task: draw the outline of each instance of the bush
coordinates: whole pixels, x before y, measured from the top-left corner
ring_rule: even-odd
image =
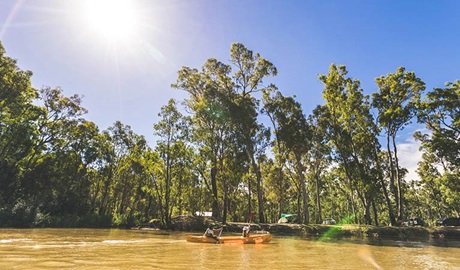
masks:
[[[35,219],[37,209],[28,202],[24,200],[18,200],[13,206],[7,207],[0,210],[0,227],[29,227],[33,226],[33,223]]]

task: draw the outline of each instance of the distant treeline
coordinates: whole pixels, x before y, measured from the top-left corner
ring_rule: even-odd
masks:
[[[131,226],[153,222],[166,226],[171,224],[172,217],[210,211],[214,217],[224,221],[246,221],[254,212],[254,222],[276,222],[282,213],[297,214],[297,221],[304,224],[319,223],[326,217],[351,223],[382,225],[396,225],[410,217],[419,216],[430,222],[445,216],[460,216],[460,82],[448,83],[445,87],[426,90],[424,82],[413,73],[400,67],[393,73],[375,79],[378,91],[369,96],[363,94],[359,80],[348,77],[345,66],[331,65],[328,74],[318,76],[323,85],[323,103],[307,115],[295,96],[287,97],[274,85],[266,82],[278,73],[274,64],[240,44],[231,44],[229,64],[210,58],[199,68],[182,67],[172,88],[188,92],[188,98],[181,103],[171,100],[161,108],[159,121],[153,124],[152,132],[158,140],[155,145],[148,145],[143,135],[135,134],[129,126],[118,121],[106,130],[100,131],[96,124],[83,118],[86,112],[79,95],[65,96],[62,89],[47,87],[36,89],[31,86],[32,72],[21,70],[16,61],[8,56],[0,42],[0,226],[30,227],[51,226]],[[421,144],[423,158],[418,167],[419,181],[407,180],[407,170],[399,163],[396,139],[399,132],[412,122],[424,124],[426,128],[413,134]]]

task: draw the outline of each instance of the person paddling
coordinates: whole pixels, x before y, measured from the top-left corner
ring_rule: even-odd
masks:
[[[245,237],[249,237],[249,235],[251,223],[252,222],[254,213],[252,211],[249,215],[249,222],[247,226],[246,224],[243,228],[243,232],[242,236]]]
[[[217,229],[216,230],[213,226],[209,226],[205,232],[203,236],[206,237],[212,238],[216,240],[218,240],[218,239],[223,228]],[[219,236],[215,235],[214,231],[219,231]]]
[[[246,224],[243,228],[243,232],[242,236],[245,237],[249,237],[250,225],[249,223],[247,226]]]

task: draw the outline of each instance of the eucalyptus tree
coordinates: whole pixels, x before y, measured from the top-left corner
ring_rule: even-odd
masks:
[[[94,150],[91,146],[92,136],[98,132],[96,125],[81,118],[87,112],[81,105],[81,98],[77,95],[65,97],[61,88],[41,88],[38,102],[42,113],[36,122],[36,128],[34,134],[33,150],[22,163],[23,168],[22,185],[21,189],[25,197],[29,198],[31,204],[37,206],[36,210],[52,216],[73,215],[83,215],[87,213],[89,205],[87,198],[90,183],[87,177],[88,166],[94,161]]]
[[[265,150],[268,132],[263,126],[257,123],[258,109],[257,99],[252,95],[263,89],[263,79],[268,76],[276,74],[276,68],[267,60],[247,49],[244,45],[237,43],[231,45],[230,54],[230,62],[235,66],[236,70],[232,75],[232,66],[224,64],[214,59],[208,59],[201,70],[184,67],[179,71],[177,82],[172,87],[185,90],[191,95],[187,102],[187,106],[193,114],[194,137],[199,147],[201,155],[209,162],[210,172],[200,175],[205,179],[210,178],[209,182],[212,190],[213,201],[212,208],[214,217],[220,216],[218,182],[222,182],[224,170],[223,165],[227,157],[226,152],[231,150],[244,151],[252,172],[256,180],[259,209],[259,221],[264,222],[263,208],[262,179],[258,160]],[[251,212],[251,192],[250,181],[248,181],[249,197],[248,195],[249,212]],[[237,149],[228,147],[230,143],[238,145]]]
[[[206,61],[201,70],[195,68],[183,67],[178,73],[178,77],[176,83],[171,86],[174,88],[181,89],[189,92],[189,98],[185,103],[188,109],[192,114],[192,140],[197,146],[202,163],[196,167],[206,187],[209,187],[212,198],[212,213],[213,217],[217,218],[221,216],[220,197],[218,187],[219,178],[223,170],[220,165],[227,147],[225,143],[226,139],[231,136],[232,123],[223,102],[222,97],[233,93],[233,84],[229,76],[231,71],[231,67],[211,58]]]
[[[409,181],[409,187],[405,194],[405,200],[406,208],[408,211],[408,215],[416,217],[423,217],[429,226],[434,226],[436,225],[435,221],[440,220],[441,218],[451,214],[451,212],[447,211],[445,201],[435,180],[437,179],[436,174],[432,174],[433,170],[432,169],[436,166],[436,162],[432,164],[428,161],[423,161],[419,163],[419,171],[420,179]]]
[[[287,160],[291,164],[295,171],[299,189],[302,198],[301,217],[303,223],[308,224],[310,219],[308,206],[309,196],[307,190],[305,172],[308,165],[308,153],[312,147],[311,143],[312,139],[312,128],[308,123],[306,118],[302,111],[301,104],[292,97],[285,97],[278,91],[274,97],[270,97],[267,91],[264,96],[265,102],[265,110],[277,124],[276,135],[278,139],[285,148],[288,153]]]
[[[378,155],[380,147],[377,139],[378,133],[378,129],[370,112],[370,105],[368,101],[368,97],[364,95],[358,80],[344,77],[348,74],[345,66],[331,65],[327,75],[320,75],[319,78],[324,84],[323,97],[325,99],[330,121],[328,128],[329,138],[333,146],[333,156],[340,166],[343,166],[347,179],[350,192],[350,197],[353,202],[355,193],[357,195],[364,209],[363,219],[365,223],[370,224],[372,221],[370,214],[370,209],[375,195],[381,188],[385,188],[381,174],[375,173],[379,171],[379,162]],[[380,182],[380,189],[377,183]]]
[[[278,112],[280,106],[277,104],[281,102],[282,96],[280,92],[276,92],[274,96],[271,94],[275,93],[276,88],[275,87],[263,90],[263,96],[262,101],[263,105],[262,112],[268,116],[272,125],[274,138],[271,144],[272,148],[272,152],[274,155],[274,160],[269,168],[267,168],[270,175],[269,179],[274,193],[273,195],[276,199],[276,203],[278,207],[278,216],[279,218],[284,211],[286,203],[287,179],[284,172],[286,163],[288,150],[287,152],[279,134],[281,128],[276,118],[275,112]]]
[[[337,222],[342,223],[343,220],[348,220],[356,215],[356,201],[350,199],[350,192],[348,182],[343,180],[347,178],[346,177],[343,167],[337,164],[332,164],[323,175],[322,180],[322,190],[321,195],[323,203],[322,204],[322,212],[325,217],[333,217]]]
[[[445,88],[436,88],[426,94],[426,98],[419,103],[419,113],[418,117],[420,122],[425,124],[426,128],[431,132],[431,136],[417,132],[417,138],[423,143],[423,147],[431,152],[444,161],[444,169],[450,171],[454,171],[460,167],[460,80],[453,83],[447,83]]]
[[[38,96],[38,91],[32,87],[31,82],[32,72],[20,70],[17,65],[17,61],[7,56],[4,48],[0,41],[0,187],[0,208],[6,207],[7,208],[13,207],[20,195],[20,182],[23,163],[33,151],[37,130],[37,120],[43,112],[39,107],[32,103]]]
[[[140,161],[142,179],[139,186],[140,190],[138,190],[139,195],[139,206],[138,210],[141,214],[141,217],[145,220],[155,220],[159,220],[163,225],[166,224],[165,219],[165,213],[163,205],[163,197],[161,184],[164,179],[164,171],[163,173],[164,166],[163,161],[158,152],[148,147],[140,159]]]
[[[422,196],[420,199],[424,202],[421,207],[425,208],[429,217],[439,219],[452,214],[448,206],[448,197],[443,194],[440,184],[443,174],[441,171],[442,165],[442,161],[435,154],[426,151],[422,155],[422,161],[419,162],[417,172],[420,178],[418,190]]]
[[[91,183],[90,191],[89,195],[91,203],[90,203],[92,211],[100,217],[104,217],[110,216],[112,212],[109,205],[111,200],[110,195],[111,193],[113,177],[115,173],[115,163],[117,159],[115,152],[115,148],[112,137],[108,130],[105,130],[94,137],[96,153],[95,151],[96,159],[92,166],[92,170],[90,171]]]
[[[88,194],[89,185],[88,170],[95,159],[97,150],[93,142],[93,136],[98,133],[97,127],[94,123],[87,121],[82,117],[87,111],[81,105],[81,97],[75,95],[68,97],[64,96],[62,89],[45,87],[40,90],[33,89],[30,80],[33,72],[20,70],[17,66],[16,61],[6,56],[3,47],[0,43],[0,181],[2,188],[0,192],[0,208],[8,210],[15,205],[14,211],[23,211],[28,212],[31,219],[21,224],[20,217],[16,216],[18,225],[32,224],[37,213],[41,213],[42,217],[50,215],[59,216],[68,214],[77,215],[84,215],[89,211]]]
[[[111,126],[93,137],[94,153],[95,160],[91,165],[91,169],[88,176],[91,180],[91,185],[89,189],[90,210],[101,220],[105,221],[104,224],[121,225],[133,225],[134,221],[146,220],[149,216],[160,213],[154,212],[158,205],[155,199],[152,191],[153,187],[151,179],[152,172],[158,170],[159,156],[148,147],[143,136],[135,134],[129,126],[117,121]]]
[[[268,206],[265,210],[266,212],[267,222],[273,223],[277,221],[286,208],[288,204],[287,195],[288,185],[287,178],[284,174],[284,172],[281,167],[282,165],[284,168],[284,164],[280,164],[276,157],[273,159],[268,159],[263,165],[262,169],[265,173],[263,174],[265,186],[266,188],[264,193]]]
[[[233,143],[229,143],[230,149],[225,153],[226,158],[222,160],[221,165],[223,169],[222,179],[223,203],[223,210],[222,221],[226,222],[227,220],[240,221],[244,220],[247,215],[247,200],[248,194],[252,191],[242,185],[242,181],[248,177],[248,166],[247,157],[244,151],[241,151],[240,144],[236,141]],[[237,139],[233,136],[235,140]]]
[[[235,90],[235,98],[231,100],[231,107],[230,112],[235,123],[237,134],[242,141],[246,153],[252,169],[252,171],[256,178],[258,204],[259,222],[265,222],[262,180],[259,160],[264,155],[266,147],[268,146],[269,130],[259,123],[257,118],[259,109],[257,100],[254,94],[272,86],[264,86],[264,79],[268,77],[277,75],[277,69],[271,62],[264,58],[259,53],[255,53],[240,43],[235,43],[231,45],[230,54],[230,62],[235,66],[236,70],[232,76]]]
[[[423,159],[425,165],[430,159],[435,166],[431,166],[429,170],[424,167],[418,168],[423,182],[428,183],[429,179],[435,182],[444,201],[448,206],[446,210],[441,212],[445,214],[455,213],[458,217],[460,211],[455,203],[459,197],[460,191],[459,178],[460,180],[460,80],[453,83],[447,83],[445,88],[436,88],[427,93],[426,97],[418,103],[419,112],[418,116],[419,122],[424,123],[429,132],[428,134],[424,134],[420,131],[415,134],[416,139],[421,141],[421,147],[424,152]]]
[[[113,146],[111,149],[110,158],[111,162],[107,164],[107,170],[111,172],[110,183],[108,187],[109,191],[108,196],[107,209],[113,217],[113,222],[117,225],[126,224],[132,221],[134,212],[132,206],[136,194],[141,188],[146,176],[142,173],[143,169],[142,162],[143,157],[149,149],[144,136],[136,134],[129,125],[125,125],[118,121],[116,121],[113,126],[109,127],[106,132],[110,137],[110,141]]]
[[[83,115],[87,113],[87,110],[81,106],[82,98],[78,95],[73,95],[69,97],[65,96],[61,88],[55,88],[45,87],[40,90],[40,99],[43,103],[43,106],[46,112],[45,117],[41,118],[39,122],[40,139],[38,140],[38,144],[45,150],[53,150],[53,144],[59,144],[65,147],[71,142],[66,139],[66,135],[71,134],[72,128],[83,122],[84,122]]]
[[[421,92],[426,89],[424,82],[416,76],[414,72],[406,72],[404,67],[399,67],[394,74],[390,74],[376,78],[376,83],[380,91],[372,94],[373,99],[371,104],[378,110],[378,123],[384,129],[387,139],[387,146],[388,162],[390,166],[389,170],[390,186],[396,199],[397,211],[398,220],[403,220],[404,216],[403,205],[404,198],[402,187],[402,174],[400,171],[396,140],[397,133],[405,127],[410,124],[417,112],[416,101],[420,98]]]
[[[322,221],[323,217],[321,199],[321,194],[323,191],[324,181],[322,180],[327,172],[327,168],[331,166],[331,149],[328,143],[327,128],[326,121],[328,121],[324,106],[317,106],[307,120],[310,127],[312,135],[311,142],[311,149],[308,153],[309,161],[309,172],[315,184],[316,222],[319,223]]]
[[[71,126],[62,142],[55,146],[56,149],[41,156],[40,159],[53,161],[50,167],[41,168],[47,170],[49,175],[42,178],[37,177],[40,173],[36,165],[41,163],[42,161],[37,162],[33,169],[28,172],[26,179],[33,180],[31,182],[44,181],[43,188],[44,193],[39,193],[38,189],[30,191],[33,193],[38,193],[44,206],[51,207],[52,211],[45,211],[57,216],[67,215],[80,216],[91,215],[91,201],[89,196],[92,183],[90,172],[97,158],[96,154],[97,150],[94,140],[98,133],[98,128],[93,122],[84,120],[77,124]],[[52,183],[46,184],[51,179]],[[45,196],[46,193],[51,196]]]
[[[171,99],[166,106],[163,106],[158,116],[163,118],[154,126],[154,134],[158,137],[156,149],[163,161],[163,179],[162,184],[156,184],[157,189],[161,186],[162,192],[158,192],[162,201],[161,205],[163,206],[162,217],[166,225],[170,225],[172,213],[174,208],[180,209],[179,203],[182,199],[182,190],[184,187],[186,176],[186,171],[189,170],[190,165],[189,161],[190,157],[190,151],[186,150],[190,147],[187,140],[188,134],[189,122],[188,118],[184,117],[177,109],[175,100]],[[173,203],[172,198],[178,199]]]

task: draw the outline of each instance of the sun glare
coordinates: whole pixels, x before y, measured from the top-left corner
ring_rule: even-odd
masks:
[[[138,33],[140,26],[140,14],[134,5],[132,0],[87,0],[85,7],[85,20],[88,25],[89,29],[99,36],[111,42],[129,41],[131,39],[135,38]]]

